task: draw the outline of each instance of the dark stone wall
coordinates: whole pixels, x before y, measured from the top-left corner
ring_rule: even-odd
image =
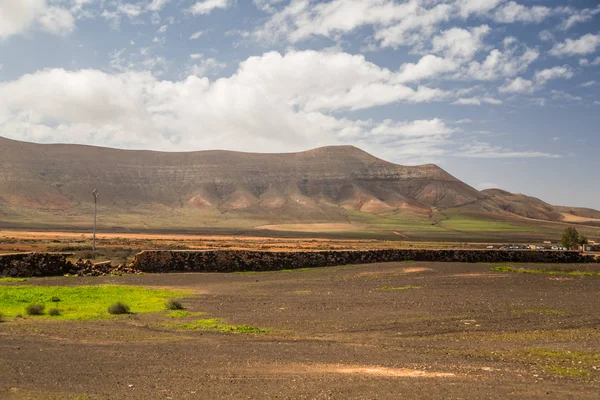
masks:
[[[50,276],[56,276],[65,274],[69,272],[73,265],[66,258],[72,254],[62,253],[18,253],[14,254],[0,254],[0,277],[27,277]]]
[[[386,262],[408,261],[451,262],[500,262],[535,263],[589,263],[600,262],[600,260],[589,255],[583,255],[577,252],[477,250],[408,250],[391,249],[387,250],[355,251],[282,252],[227,250],[185,251],[144,251],[135,256],[132,267],[144,272],[172,272],[176,271],[205,272],[268,271],[286,269]]]
[[[118,273],[151,272],[161,273],[183,271],[200,272],[272,271],[276,270],[356,264],[405,261],[410,260],[436,262],[483,262],[550,263],[600,263],[600,258],[575,252],[537,251],[465,250],[406,250],[391,249],[387,250],[353,251],[281,252],[234,250],[182,251],[144,251],[136,255],[132,265],[115,267]],[[61,253],[20,253],[0,255],[0,277],[33,277],[85,273],[91,267],[82,262],[74,265],[66,259],[73,254]],[[114,273],[112,267],[102,273]]]

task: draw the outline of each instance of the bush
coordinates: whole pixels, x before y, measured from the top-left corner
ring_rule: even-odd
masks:
[[[53,308],[48,311],[48,315],[53,316],[58,316],[60,315],[60,311],[56,308]]]
[[[58,296],[53,296],[51,299],[52,302],[59,302],[61,301],[60,298],[56,297]]]
[[[184,308],[182,304],[179,300],[175,299],[168,299],[166,303],[166,309],[169,310],[183,310]]]
[[[109,313],[114,315],[125,314],[130,314],[130,307],[120,302],[117,302],[108,307],[108,311]]]
[[[0,323],[5,321],[4,316],[1,312],[0,315]]]
[[[43,315],[45,306],[40,304],[31,304],[26,307],[26,313],[29,315]]]

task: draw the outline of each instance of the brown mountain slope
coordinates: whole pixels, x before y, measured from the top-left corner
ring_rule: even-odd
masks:
[[[379,159],[353,146],[332,146],[297,153],[263,154],[226,151],[166,152],[122,150],[79,145],[37,144],[0,138],[0,227],[22,227],[87,226],[93,205],[91,191],[96,187],[100,192],[100,211],[105,227],[185,229],[200,227],[252,228],[264,225],[299,223],[346,223],[351,230],[375,225],[390,232],[425,228],[429,231],[442,229],[434,215],[440,210],[457,210],[485,218],[530,218],[548,221],[563,221],[567,212],[574,217],[592,219],[598,211],[558,208],[531,197],[495,190],[480,192],[460,181],[435,165],[402,166]]]
[[[490,202],[503,210],[523,217],[548,221],[558,221],[596,225],[600,226],[600,211],[587,208],[556,206],[547,203],[537,198],[520,194],[515,194],[499,189],[488,189],[481,192],[487,196]]]
[[[0,138],[0,165],[3,172],[0,178],[0,197],[10,203],[39,209],[68,209],[89,201],[91,188],[97,187],[101,193],[103,202],[119,207],[127,207],[144,203],[152,203],[172,207],[215,208],[222,212],[237,210],[249,210],[255,213],[300,206],[310,210],[309,214],[323,206],[333,205],[355,210],[363,208],[376,212],[405,207],[426,211],[431,207],[443,207],[471,202],[481,197],[479,192],[453,177],[435,165],[405,167],[386,162],[352,146],[326,147],[299,153],[279,154],[259,154],[224,151],[206,151],[183,153],[120,150],[76,145],[45,145],[21,142]]]

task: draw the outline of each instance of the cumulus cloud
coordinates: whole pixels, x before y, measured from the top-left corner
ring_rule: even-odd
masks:
[[[532,81],[518,77],[499,88],[499,91],[503,93],[531,93],[535,90],[535,86]]]
[[[75,19],[71,10],[67,7],[62,7],[48,4],[47,0],[3,0],[0,4],[0,39],[5,39],[12,36],[24,34],[31,29],[36,29],[48,32],[57,35],[65,35],[72,31],[75,27]],[[66,5],[61,2],[60,5]]]
[[[571,14],[559,25],[560,29],[565,30],[569,29],[577,24],[588,22],[592,20],[596,14],[600,13],[600,5],[595,8],[591,8],[581,9],[582,10],[567,8],[566,10],[567,14]]]
[[[400,70],[395,79],[395,81],[402,83],[417,81],[428,78],[430,78],[444,74],[449,72],[456,71],[459,66],[459,64],[449,59],[445,59],[434,55],[424,55],[416,64],[410,63],[406,63],[401,66]]]
[[[274,12],[275,10],[274,6],[279,3],[281,3],[285,0],[252,0],[253,4],[258,8],[263,11],[268,12]]]
[[[512,77],[526,70],[532,62],[534,62],[539,56],[539,52],[534,49],[526,48],[520,55],[517,47],[510,47],[503,50],[496,49],[492,50],[486,58],[482,62],[474,61],[470,62],[468,66],[468,73],[467,77],[472,79],[485,81],[494,80],[505,77]]]
[[[478,96],[476,97],[464,98],[460,98],[452,103],[456,105],[475,105],[479,106],[483,104],[487,104],[496,105],[502,104],[502,101],[494,98],[488,97],[482,97]]]
[[[333,0],[326,2],[319,2],[312,0],[291,0],[289,4],[280,10],[275,10],[272,5],[281,1],[269,0],[253,0],[258,7],[273,14],[265,24],[254,31],[254,35],[258,40],[274,41],[282,38],[294,43],[308,39],[312,36],[320,36],[336,39],[365,26],[371,26],[375,32],[374,38],[381,47],[420,46],[438,32],[440,25],[456,19],[465,20],[472,16],[479,18],[487,18],[499,23],[538,23],[555,14],[555,10],[544,6],[527,7],[513,1],[495,0],[473,0],[425,1],[411,0],[399,2],[392,0]]]
[[[574,74],[568,65],[563,66],[559,66],[535,72],[534,78],[538,84],[543,85],[550,80],[557,79],[570,79]]]
[[[432,52],[441,53],[450,58],[455,58],[471,60],[477,52],[483,48],[482,38],[490,32],[490,26],[484,25],[478,27],[469,29],[453,28],[443,31],[437,36],[432,39]]]
[[[439,100],[445,96],[443,91],[425,87],[410,88],[394,81],[398,74],[368,62],[362,56],[311,51],[292,51],[285,54],[272,52],[245,60],[231,76],[213,80],[206,78],[204,72],[188,76],[178,81],[160,80],[148,71],[123,70],[113,74],[91,69],[72,71],[61,69],[49,69],[26,75],[14,81],[0,83],[0,92],[12,94],[0,98],[0,134],[26,140],[72,142],[165,150],[215,148],[263,151],[299,150],[326,144],[338,143],[347,137],[356,137],[366,148],[377,149],[379,137],[393,137],[403,141],[402,151],[409,155],[412,141],[421,148],[437,148],[440,144],[435,138],[444,139],[454,131],[438,119],[402,123],[388,121],[381,123],[337,117],[335,113],[343,110],[368,108],[395,102],[418,102]],[[193,61],[201,68],[212,61],[200,57]]]
[[[512,1],[504,4],[497,9],[492,18],[497,22],[506,23],[522,22],[527,23],[539,23],[551,15],[553,11],[549,8],[544,6],[527,7]]]
[[[217,9],[225,9],[231,7],[231,0],[205,0],[197,2],[189,8],[190,12],[195,15],[202,15],[209,14]]]
[[[150,11],[158,11],[162,10],[165,6],[170,0],[152,0],[150,4],[148,5],[147,9]]]
[[[197,31],[190,35],[189,39],[191,40],[195,40],[199,38],[207,32],[203,31]]]
[[[560,155],[536,151],[516,151],[487,143],[483,142],[477,142],[469,144],[462,147],[458,153],[458,156],[470,158],[560,158]]]
[[[567,39],[563,42],[555,44],[553,48],[550,50],[550,54],[556,56],[582,55],[594,53],[600,45],[600,34],[593,34],[589,33],[582,36],[578,39]]]

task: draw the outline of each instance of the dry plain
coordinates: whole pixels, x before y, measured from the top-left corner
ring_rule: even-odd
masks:
[[[597,306],[600,276],[505,273],[491,270],[498,265],[404,262],[263,273],[203,274],[151,274],[120,276],[67,278],[36,278],[23,282],[1,283],[0,289],[20,285],[50,286],[127,285],[187,291],[182,300],[186,310],[179,314],[163,311],[84,321],[68,321],[42,317],[9,318],[0,325],[0,397],[12,399],[39,398],[73,399],[224,398],[388,399],[409,398],[597,398],[600,391],[600,312]],[[223,326],[249,326],[241,332],[231,332],[198,322],[217,318]],[[519,265],[528,268],[598,270],[598,266]]]

